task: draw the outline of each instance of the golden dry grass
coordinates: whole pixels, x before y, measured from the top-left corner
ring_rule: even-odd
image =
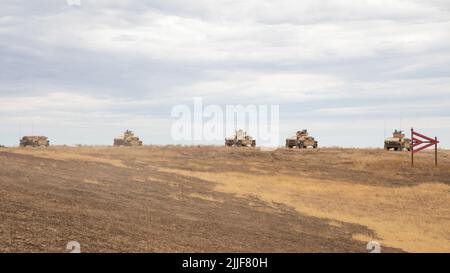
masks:
[[[358,224],[367,227],[375,232],[374,238],[364,234],[352,234],[354,239],[366,242],[371,239],[376,239],[386,246],[413,252],[450,252],[450,151],[440,151],[440,165],[436,168],[432,166],[432,153],[426,152],[419,154],[416,158],[416,166],[412,169],[409,164],[409,153],[386,152],[379,149],[329,149],[297,151],[262,151],[254,149],[232,149],[213,147],[152,147],[122,149],[102,148],[8,149],[8,152],[31,155],[38,158],[48,158],[65,161],[81,161],[99,163],[121,168],[140,168],[144,166],[157,172],[180,176],[189,179],[199,179],[210,182],[216,191],[221,193],[232,194],[243,199],[257,198],[270,204],[283,204],[292,208],[301,214],[317,217],[327,220],[331,226],[339,228],[344,223]],[[132,176],[132,180],[138,184],[147,181],[161,181],[173,188],[181,183],[137,174]],[[225,201],[210,194],[198,193],[189,193],[189,197],[198,200],[221,203]],[[175,190],[168,195],[177,200],[183,200],[183,193]],[[96,185],[102,183],[94,178],[87,178],[83,182]],[[179,215],[179,217],[194,220],[190,215]]]
[[[121,160],[97,157],[82,153],[88,148],[76,149],[28,149],[9,149],[8,151],[13,153],[22,154],[32,155],[36,157],[67,161],[75,160],[76,161],[84,161],[97,163],[108,164],[112,166],[126,168],[126,165],[123,164]],[[75,153],[72,151],[78,151]]]
[[[385,245],[413,252],[450,252],[450,188],[449,184],[434,182],[432,174],[428,180],[409,186],[393,187],[388,183],[377,185],[368,185],[351,181],[313,178],[307,171],[289,175],[283,174],[276,174],[266,175],[267,171],[256,175],[250,172],[209,172],[162,168],[161,170],[213,182],[217,191],[236,194],[243,197],[250,196],[256,197],[271,203],[280,203],[295,208],[298,212],[312,216],[367,226],[376,232],[378,238],[371,238],[364,234],[355,234],[353,238],[367,242],[370,239],[377,239]],[[378,166],[378,175],[384,179],[400,179],[404,174],[394,167],[396,163],[400,166],[405,165],[404,159],[388,160],[356,151],[350,153],[344,151],[341,156],[342,163],[350,159],[352,164],[347,166],[347,172],[367,170],[371,166]],[[428,170],[423,166],[417,166],[419,172]],[[250,169],[255,168],[253,163]]]
[[[450,208],[450,186],[437,183],[427,183],[411,187],[394,188],[379,186],[356,185],[350,183],[285,176],[260,176],[238,173],[210,173],[202,172],[178,171],[179,174],[190,176],[217,183],[216,189],[222,192],[233,193],[245,196],[255,196],[268,202],[285,204],[294,207],[298,212],[313,216],[368,226],[377,233],[381,242],[385,245],[415,252],[450,252]]]

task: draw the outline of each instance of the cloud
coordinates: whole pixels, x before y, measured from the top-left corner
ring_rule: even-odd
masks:
[[[0,5],[0,119],[9,123],[0,130],[1,135],[16,129],[18,121],[34,119],[50,132],[56,134],[57,127],[70,122],[73,136],[61,138],[74,143],[84,131],[76,127],[86,128],[86,122],[102,126],[105,132],[116,131],[121,122],[146,129],[138,124],[161,124],[158,128],[152,126],[152,132],[158,132],[156,142],[164,143],[170,137],[170,109],[177,104],[191,104],[193,96],[202,96],[208,104],[279,104],[285,133],[296,131],[298,126],[319,129],[324,137],[338,131],[326,130],[331,121],[338,125],[352,127],[356,118],[368,132],[352,132],[367,137],[377,130],[383,130],[383,121],[403,119],[412,126],[419,118],[431,120],[427,125],[448,137],[449,127],[443,123],[450,115],[448,108],[450,101],[450,4],[446,1],[385,0],[379,1],[328,0],[314,1],[223,0],[171,1],[167,0],[147,1],[82,0],[80,7],[67,5],[66,1],[48,0],[41,1],[5,0]],[[335,145],[345,145],[345,131],[339,131]],[[110,143],[104,137],[94,136],[91,140],[97,143]],[[10,144],[17,142],[9,138],[2,142]],[[372,139],[370,145],[377,146],[379,141]],[[361,139],[354,145],[367,145]]]

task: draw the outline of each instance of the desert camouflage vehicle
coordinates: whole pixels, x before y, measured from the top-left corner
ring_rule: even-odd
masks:
[[[254,147],[256,146],[256,140],[255,140],[245,132],[244,131],[240,129],[241,130],[237,130],[233,136],[225,139],[225,146],[231,147],[232,146],[241,147],[245,147],[249,146]]]
[[[301,149],[309,147],[316,149],[318,148],[318,143],[314,138],[314,137],[309,136],[309,135],[306,129],[300,131],[299,132],[298,130],[295,136],[286,139],[286,147],[289,148],[297,147],[297,148]]]
[[[407,138],[405,138],[405,134],[401,131],[395,130],[392,137],[387,138],[384,143],[384,148],[385,150],[389,150],[393,149],[396,151],[401,151],[405,149],[409,151],[411,150],[411,140]]]
[[[114,146],[142,146],[143,143],[140,140],[137,136],[135,136],[133,132],[129,130],[126,130],[123,134],[123,135],[119,137],[114,139]]]
[[[48,147],[50,143],[47,137],[43,136],[24,136],[20,141],[20,147]]]

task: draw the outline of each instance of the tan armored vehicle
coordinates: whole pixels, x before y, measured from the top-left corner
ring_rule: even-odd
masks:
[[[48,147],[50,143],[47,137],[43,136],[24,136],[20,141],[20,147]]]
[[[142,141],[136,136],[135,136],[133,132],[129,130],[126,130],[123,134],[123,135],[118,138],[115,138],[114,141],[114,146],[142,146]]]
[[[245,132],[244,131],[240,129],[241,130],[237,130],[233,136],[225,139],[225,146],[231,147],[232,146],[241,147],[245,147],[249,146],[254,147],[256,146],[256,140],[255,140]]]
[[[318,143],[314,138],[314,137],[309,136],[309,135],[306,129],[300,131],[299,132],[298,130],[295,136],[286,139],[286,146],[287,148],[291,148],[296,147],[300,149],[311,147],[315,149],[319,148],[318,147]]]
[[[401,131],[395,130],[392,137],[387,138],[384,143],[384,148],[385,150],[389,150],[393,149],[396,151],[401,151],[405,149],[409,151],[411,150],[411,140],[407,138],[405,138],[405,134]]]

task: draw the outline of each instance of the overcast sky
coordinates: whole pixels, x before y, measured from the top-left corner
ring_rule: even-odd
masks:
[[[176,142],[171,139],[171,126],[175,120],[169,115],[176,104],[193,105],[193,97],[202,97],[205,104],[280,104],[280,141],[302,128],[307,128],[318,139],[321,146],[381,147],[384,137],[397,128],[408,130],[412,125],[423,133],[442,138],[442,147],[450,147],[450,0],[415,1],[411,0],[312,0],[308,1],[238,0],[145,1],[141,0],[81,0],[81,6],[68,5],[66,0],[0,0],[0,145],[18,145],[19,136],[33,133],[47,135],[53,144],[112,144],[112,139],[126,129],[133,129],[146,144],[166,144]]]

